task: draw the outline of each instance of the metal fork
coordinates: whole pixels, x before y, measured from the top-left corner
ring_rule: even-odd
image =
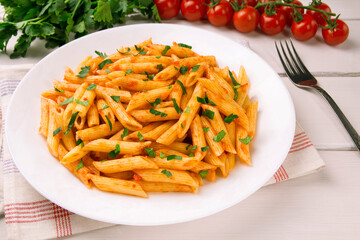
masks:
[[[335,112],[338,116],[354,142],[358,150],[360,151],[360,139],[359,135],[335,102],[327,92],[319,86],[317,85],[317,81],[314,76],[310,73],[301,60],[291,40],[290,42],[292,49],[291,50],[287,41],[285,41],[286,51],[280,40],[279,44],[283,53],[281,54],[278,47],[278,45],[275,41],[276,48],[282,64],[288,76],[296,86],[303,88],[311,88],[317,90],[329,103]],[[283,59],[282,54],[284,57]]]

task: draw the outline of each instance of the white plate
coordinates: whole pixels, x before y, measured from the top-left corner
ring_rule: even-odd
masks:
[[[9,106],[6,122],[6,136],[11,154],[20,172],[37,191],[49,200],[70,211],[83,216],[105,222],[133,225],[159,225],[184,222],[211,215],[238,203],[253,193],[266,183],[278,169],[288,153],[293,138],[295,126],[295,116],[292,100],[281,80],[271,67],[252,51],[227,38],[211,32],[192,27],[167,24],[141,24],[120,27],[97,32],[73,41],[54,51],[42,60],[24,77],[14,93]],[[147,199],[101,192],[95,189],[89,190],[54,158],[48,152],[45,139],[38,133],[40,118],[40,95],[44,91],[52,88],[52,79],[62,79],[65,65],[74,69],[85,56],[94,55],[94,50],[113,54],[120,46],[131,46],[151,37],[153,42],[170,45],[174,41],[191,45],[194,51],[202,55],[215,55],[221,67],[228,66],[237,73],[240,65],[244,65],[251,83],[250,96],[259,100],[259,111],[256,137],[251,148],[253,167],[238,164],[226,180],[220,177],[213,183],[206,183],[197,194],[179,193],[150,193],[149,199]]]

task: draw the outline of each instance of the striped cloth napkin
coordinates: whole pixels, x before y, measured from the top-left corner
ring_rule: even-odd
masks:
[[[68,211],[60,207],[46,199],[34,190],[22,176],[15,165],[10,155],[6,145],[6,138],[2,141],[0,140],[1,147],[0,164],[0,213],[5,212],[5,220],[9,239],[44,239],[67,236],[96,229],[112,226],[113,224],[100,222],[82,217]],[[279,169],[267,184],[272,184],[312,173],[318,171],[325,166],[323,161],[304,131],[297,124],[294,140],[287,158]],[[0,81],[1,109],[0,116],[2,120],[1,133],[1,140],[4,136],[3,131],[4,131],[5,115],[10,98],[16,87],[22,78],[33,65],[15,65],[13,66],[0,66]]]

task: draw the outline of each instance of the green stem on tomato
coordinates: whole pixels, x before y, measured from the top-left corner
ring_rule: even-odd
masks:
[[[318,9],[310,6],[302,6],[294,4],[283,3],[282,1],[272,1],[270,2],[263,3],[257,2],[259,3],[255,6],[255,10],[256,9],[260,7],[264,7],[268,5],[273,4],[283,6],[289,6],[289,7],[305,9],[312,10],[326,15],[327,16],[336,16],[336,14],[335,13],[327,12],[323,10]]]

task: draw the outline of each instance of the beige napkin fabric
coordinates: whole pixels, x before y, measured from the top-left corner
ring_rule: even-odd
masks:
[[[4,137],[4,126],[7,108],[10,98],[19,82],[33,65],[15,65],[13,66],[0,66],[0,93],[1,109],[0,116],[2,121],[1,130],[1,141],[0,168],[0,212],[5,210],[6,225],[9,239],[44,239],[67,236],[96,229],[112,226],[113,224],[100,222],[82,217],[68,211],[58,206],[46,199],[34,190],[19,172],[10,155]],[[325,166],[323,161],[307,136],[297,123],[296,131],[293,143],[287,158],[279,169],[267,184],[275,183],[312,173],[317,171]]]

